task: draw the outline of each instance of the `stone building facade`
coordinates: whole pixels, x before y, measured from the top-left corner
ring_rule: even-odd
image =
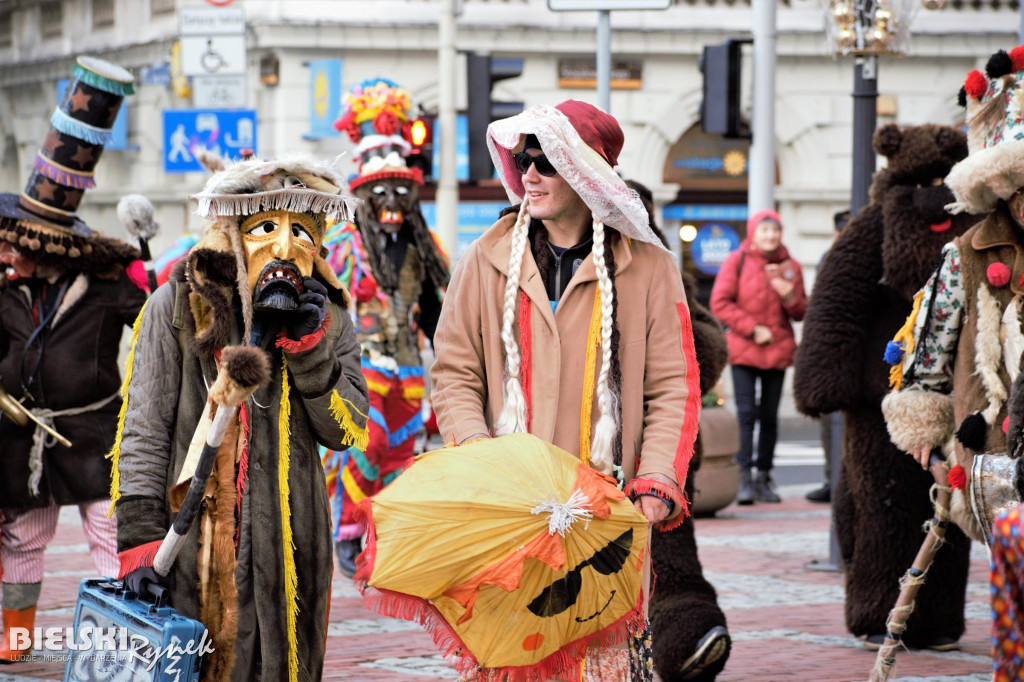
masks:
[[[128,132],[126,149],[108,149],[97,169],[97,189],[88,192],[80,210],[83,217],[112,235],[121,233],[112,209],[121,195],[138,192],[152,198],[163,229],[154,246],[157,254],[185,230],[199,227],[183,197],[202,187],[203,173],[164,174],[163,109],[190,109],[194,103],[165,82],[172,51],[179,34],[178,11],[224,4],[223,0],[0,0],[0,186],[15,192],[25,180],[56,103],[56,80],[69,77],[74,54],[89,53],[117,62],[140,76],[136,95],[127,99]],[[611,90],[611,111],[623,123],[627,141],[620,162],[621,173],[653,188],[665,227],[677,249],[688,250],[678,239],[680,225],[718,221],[742,232],[747,144],[702,136],[699,119],[702,85],[698,62],[703,45],[751,34],[752,7],[742,0],[678,0],[667,10],[611,13],[613,59],[629,66],[626,87]],[[426,110],[436,109],[438,96],[437,23],[441,0],[229,0],[228,7],[245,11],[247,106],[258,111],[258,152],[267,157],[298,149],[332,157],[352,149],[345,136],[308,140],[311,60],[340,58],[343,90],[365,78],[382,75],[403,84]],[[831,241],[833,214],[848,206],[851,175],[853,58],[831,58],[826,48],[823,7],[818,0],[783,0],[777,9],[776,200],[786,227],[786,241],[813,281],[813,268]],[[965,74],[997,49],[1015,46],[1019,15],[1015,0],[953,1],[942,11],[919,11],[913,21],[910,55],[879,59],[879,123],[955,123],[963,117],[954,100]],[[495,96],[532,105],[575,97],[597,102],[594,87],[577,88],[570,63],[594,59],[596,12],[551,12],[544,0],[460,0],[456,49],[524,59],[523,75],[496,85]],[[463,193],[463,201],[501,202],[501,192]],[[458,60],[459,109],[465,107],[464,61]],[[260,67],[275,67],[276,84],[260,77]]]

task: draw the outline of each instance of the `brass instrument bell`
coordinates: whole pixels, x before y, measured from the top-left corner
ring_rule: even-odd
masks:
[[[71,447],[72,443],[51,427],[41,421],[19,402],[12,397],[0,386],[0,411],[8,418],[18,426],[26,426],[30,420],[42,428],[59,442],[66,447]]]

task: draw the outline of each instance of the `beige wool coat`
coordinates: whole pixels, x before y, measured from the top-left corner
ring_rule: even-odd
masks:
[[[618,300],[619,349],[623,430],[623,471],[626,483],[635,478],[656,481],[672,490],[680,501],[697,428],[700,405],[698,373],[687,306],[680,274],[671,254],[657,245],[616,237],[612,247],[617,267],[615,289]],[[510,256],[511,231],[517,217],[510,213],[497,222],[473,244],[459,262],[448,288],[435,337],[436,362],[430,372],[433,386],[432,400],[445,443],[461,443],[479,433],[490,434],[502,406],[505,355],[501,338],[503,301]],[[580,454],[580,426],[588,333],[597,287],[595,265],[590,254],[575,273],[553,314],[544,283],[529,248],[525,250],[519,287],[531,298],[531,433],[571,453]],[[680,519],[683,505],[677,504],[664,524],[670,527]],[[599,415],[596,393],[592,397],[591,430]],[[515,332],[519,345],[519,302],[517,297]]]

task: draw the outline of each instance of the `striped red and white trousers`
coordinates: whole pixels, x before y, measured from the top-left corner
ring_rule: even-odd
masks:
[[[0,509],[0,564],[3,568],[3,583],[37,583],[43,580],[43,556],[46,548],[55,535],[60,508],[51,501],[50,506],[33,509]],[[99,574],[103,576],[117,576],[119,569],[116,539],[116,517],[107,518],[110,500],[102,500],[77,505],[93,562]]]

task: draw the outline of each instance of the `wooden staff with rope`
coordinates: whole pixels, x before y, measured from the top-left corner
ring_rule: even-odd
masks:
[[[925,523],[926,536],[911,566],[900,580],[901,589],[896,604],[890,612],[886,622],[887,630],[885,639],[878,652],[869,682],[884,682],[888,680],[895,663],[897,650],[902,646],[902,636],[906,629],[908,620],[915,606],[916,596],[939,549],[945,541],[944,537],[950,521],[950,509],[951,489],[948,483],[948,467],[942,457],[939,449],[932,451],[929,469],[935,480],[932,490],[934,513],[932,518]]]

